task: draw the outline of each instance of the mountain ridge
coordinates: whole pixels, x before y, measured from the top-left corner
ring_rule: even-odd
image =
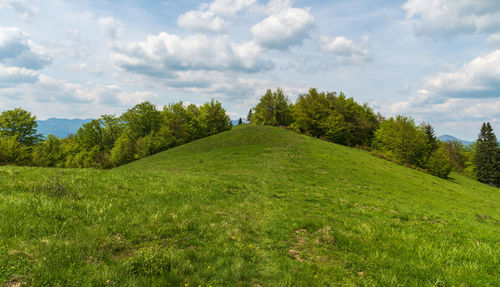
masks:
[[[438,137],[441,141],[447,142],[450,141],[457,141],[461,143],[466,146],[472,145],[474,143],[471,141],[469,141],[457,138],[451,135],[445,134]]]

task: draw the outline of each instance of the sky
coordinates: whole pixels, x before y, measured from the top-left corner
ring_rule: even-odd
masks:
[[[212,99],[220,100],[232,119],[244,118],[267,89],[282,88],[292,101],[313,87],[321,91],[343,93],[361,103],[367,103],[376,111],[387,117],[400,114],[413,117],[417,124],[424,121],[433,125],[438,135],[449,134],[468,140],[476,139],[482,122],[489,121],[500,137],[500,0],[410,0],[406,1],[376,0],[340,0],[322,1],[280,0],[135,1],[129,0],[72,1],[0,0],[0,111],[21,107],[33,113],[38,119],[57,118],[96,118],[104,114],[120,114],[136,104],[148,100],[160,107],[175,102],[202,104]]]

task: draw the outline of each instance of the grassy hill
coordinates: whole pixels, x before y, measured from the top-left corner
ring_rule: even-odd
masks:
[[[333,286],[339,285],[360,286],[500,286],[500,191],[456,174],[448,181],[373,157],[368,152],[336,145],[282,129],[263,126],[242,125],[224,133],[187,144],[113,170],[84,170],[0,167],[0,286],[20,286],[24,283],[40,286]]]

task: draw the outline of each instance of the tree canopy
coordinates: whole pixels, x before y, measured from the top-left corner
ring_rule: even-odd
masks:
[[[500,150],[498,144],[497,139],[489,122],[487,123],[483,123],[476,144],[476,151],[474,160],[476,168],[475,168],[477,179],[482,182],[485,183],[498,186],[500,185]]]

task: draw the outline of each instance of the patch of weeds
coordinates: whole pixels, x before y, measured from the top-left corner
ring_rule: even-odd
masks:
[[[18,183],[16,189],[25,190],[32,192],[39,193],[43,193],[53,197],[59,198],[68,197],[74,199],[80,199],[80,194],[71,190],[70,186],[64,178],[64,171],[54,176],[47,177],[43,182],[22,183],[22,184]]]
[[[499,221],[486,214],[478,214],[476,213],[475,215],[476,219],[479,223],[483,223],[485,224],[489,223],[491,224],[498,225],[499,223]]]
[[[130,274],[139,275],[152,276],[165,275],[170,273],[173,267],[174,263],[173,257],[167,250],[156,248],[148,248],[140,251],[139,254],[128,259],[125,264],[127,270]]]

